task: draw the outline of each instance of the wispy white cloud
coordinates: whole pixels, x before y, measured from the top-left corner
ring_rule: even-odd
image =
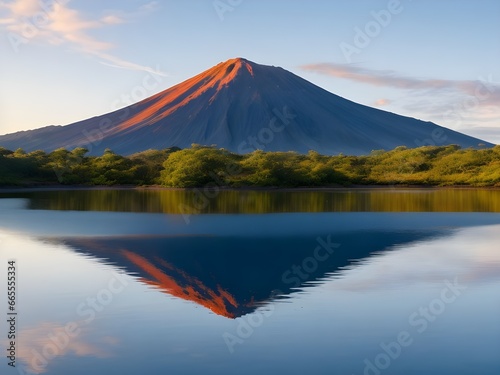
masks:
[[[0,27],[7,30],[9,39],[14,45],[28,43],[31,39],[51,44],[68,46],[84,54],[94,56],[102,63],[106,65],[128,69],[144,71],[165,76],[165,74],[150,67],[125,60],[109,52],[115,45],[97,38],[90,31],[134,21],[157,9],[159,5],[157,1],[144,4],[134,12],[128,13],[120,11],[108,11],[99,18],[93,19],[87,17],[80,11],[69,6],[70,0],[56,0],[41,2],[37,0],[15,0],[11,1],[0,1]]]
[[[140,5],[135,11],[131,12],[127,12],[120,10],[110,10],[105,12],[105,16],[102,17],[101,21],[108,24],[117,24],[137,21],[155,12],[161,8],[159,1],[153,1]]]
[[[143,12],[149,12],[156,11],[160,6],[160,5],[159,1],[151,1],[151,2],[144,4],[141,6],[140,6],[139,10]]]
[[[301,66],[303,70],[316,73],[374,86],[401,90],[407,93],[400,96],[396,99],[376,99],[373,105],[380,106],[390,104],[396,104],[404,111],[413,116],[435,121],[459,130],[463,128],[471,129],[477,126],[500,126],[498,113],[500,105],[500,82],[494,80],[493,75],[487,75],[476,80],[454,80],[410,77],[391,71],[369,69],[351,64],[325,63],[320,63]]]
[[[423,79],[401,75],[391,71],[376,70],[363,68],[358,66],[349,64],[327,63],[303,65],[302,70],[310,71],[335,77],[372,85],[380,87],[385,87],[408,90],[421,90],[439,92],[453,92],[470,96],[486,97],[480,100],[480,105],[500,105],[500,84],[492,81],[492,77],[486,77],[482,80],[454,80],[432,79]]]
[[[10,10],[13,14],[26,17],[34,14],[39,11],[41,7],[39,2],[36,0],[25,0],[21,1],[0,1],[0,7],[5,8]]]
[[[121,24],[126,22],[124,18],[121,18],[120,16],[113,14],[109,14],[111,15],[104,16],[101,20],[102,23],[113,25],[114,24]]]

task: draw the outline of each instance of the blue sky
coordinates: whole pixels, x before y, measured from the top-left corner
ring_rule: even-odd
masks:
[[[111,111],[161,91],[229,58],[244,57],[257,63],[280,66],[334,93],[359,103],[437,123],[500,144],[500,2],[496,0],[356,0],[169,0],[161,1],[139,0],[0,0],[0,134],[52,125],[63,125]]]

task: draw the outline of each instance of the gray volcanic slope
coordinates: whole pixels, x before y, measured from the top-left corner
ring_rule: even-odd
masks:
[[[62,147],[70,149],[80,146],[87,147],[92,155],[101,154],[106,147],[118,153],[126,155],[152,148],[158,149],[174,146],[185,148],[192,144],[213,145],[242,153],[250,152],[257,148],[269,151],[295,151],[303,154],[312,149],[324,154],[367,154],[376,149],[389,150],[401,145],[416,147],[433,141],[440,145],[457,144],[463,147],[489,147],[494,145],[437,125],[358,104],[333,94],[281,68],[256,64],[245,59],[237,58],[221,63],[206,71],[173,87],[135,104],[117,111],[64,126],[52,126],[0,136],[0,146],[10,149],[24,148],[27,152],[39,149],[49,151]]]

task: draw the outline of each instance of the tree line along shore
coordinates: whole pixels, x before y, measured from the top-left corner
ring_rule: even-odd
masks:
[[[183,188],[208,186],[231,187],[308,187],[364,185],[399,185],[500,187],[500,146],[484,149],[462,149],[457,145],[410,148],[402,146],[390,151],[376,150],[365,156],[352,156],[344,155],[326,156],[311,150],[307,155],[293,152],[266,152],[259,150],[242,155],[213,147],[193,145],[189,148],[181,149],[174,147],[161,150],[148,150],[128,156],[121,156],[108,149],[100,156],[88,156],[88,149],[78,148],[71,151],[59,149],[49,153],[42,151],[26,152],[20,148],[14,151],[0,147],[0,186],[84,185],[95,186],[135,185],[140,186],[155,185]]]

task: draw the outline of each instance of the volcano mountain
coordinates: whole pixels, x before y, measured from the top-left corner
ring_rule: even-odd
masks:
[[[456,144],[462,147],[492,147],[492,144],[437,125],[358,104],[329,92],[282,68],[257,64],[242,58],[235,58],[219,64],[179,84],[130,106],[102,115],[64,126],[52,126],[0,136],[0,146],[13,150],[21,147],[26,151],[43,150],[48,152],[63,147],[69,149],[86,146],[91,155],[100,155],[107,147],[124,156],[149,149],[161,149],[174,146],[185,148],[192,144],[211,145],[240,153],[247,153],[257,149],[268,151],[294,151],[305,154],[310,150],[329,155],[341,153],[353,155],[369,154],[373,150],[383,149],[389,150],[399,146],[415,147],[431,144]]]

